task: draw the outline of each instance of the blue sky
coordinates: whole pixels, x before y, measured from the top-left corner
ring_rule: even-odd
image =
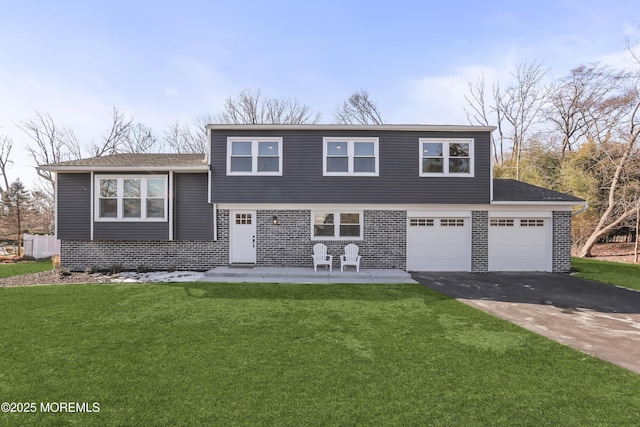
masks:
[[[260,89],[264,96],[296,99],[322,113],[322,122],[332,122],[334,109],[355,90],[366,89],[377,104],[387,123],[466,124],[464,95],[468,84],[483,73],[488,82],[498,77],[504,82],[518,63],[540,60],[549,69],[548,78],[561,77],[577,65],[598,62],[621,65],[627,37],[635,41],[640,35],[640,3],[636,0],[601,0],[393,1],[180,1],[18,1],[1,0],[0,5],[0,133],[13,138],[15,166],[8,172],[11,181],[19,176],[29,185],[35,180],[34,167],[24,148],[29,139],[15,125],[34,116],[36,110],[50,113],[58,125],[72,128],[83,142],[96,141],[109,125],[109,112],[114,106],[153,128],[159,136],[174,121],[191,122],[195,117],[219,112],[225,98],[236,95],[245,88]]]

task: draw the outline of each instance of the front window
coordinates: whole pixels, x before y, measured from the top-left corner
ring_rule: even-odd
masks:
[[[313,212],[312,217],[313,221],[312,226],[312,239],[317,240],[362,240],[362,212]]]
[[[324,144],[323,175],[353,175],[378,176],[378,138],[324,138]]]
[[[282,138],[228,138],[228,142],[227,151],[228,155],[227,164],[227,175],[252,175],[256,174],[265,175],[282,175]]]
[[[422,138],[419,140],[420,152],[420,171],[419,176],[442,176],[446,175],[455,176],[473,176],[473,139],[432,139]]]
[[[128,177],[96,176],[96,191],[95,216],[97,221],[167,221],[167,176],[142,176]]]

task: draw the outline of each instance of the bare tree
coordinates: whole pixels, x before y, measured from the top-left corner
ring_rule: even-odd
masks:
[[[503,163],[508,160],[515,163],[516,173],[516,179],[519,179],[519,167],[520,159],[524,145],[530,135],[536,132],[536,125],[540,124],[543,118],[542,110],[548,99],[550,91],[543,83],[546,71],[539,62],[529,63],[525,62],[517,66],[515,71],[512,75],[514,83],[503,88],[498,81],[493,85],[492,96],[490,100],[486,98],[485,80],[483,76],[475,83],[469,83],[470,94],[465,97],[470,106],[470,110],[466,110],[469,120],[478,124],[486,125],[493,121],[497,124],[498,132],[498,145],[494,142],[495,153],[497,163]],[[506,152],[507,145],[511,145],[511,153],[508,159]]]
[[[235,98],[230,97],[226,99],[223,110],[216,118],[215,122],[227,124],[317,124],[320,120],[320,114],[312,112],[311,108],[289,99],[267,98],[262,98],[259,90],[253,92],[249,89],[245,89]]]
[[[541,83],[547,71],[542,69],[539,63],[528,64],[526,62],[517,66],[515,74],[516,84],[507,87],[504,91],[496,93],[497,107],[502,112],[502,117],[510,126],[510,133],[508,137],[512,144],[511,160],[515,160],[516,166],[516,179],[519,179],[519,165],[524,143],[536,124],[540,123],[542,118],[541,111],[547,101],[549,93],[547,88]]]
[[[375,103],[369,97],[367,90],[362,90],[352,93],[342,105],[338,107],[334,115],[335,123],[350,124],[372,124],[379,125],[383,124],[383,119]]]
[[[589,134],[596,134],[596,139],[602,139],[606,135],[597,135],[599,130],[606,132],[610,128],[609,124],[617,122],[621,116],[627,113],[633,96],[632,91],[627,85],[630,76],[626,72],[615,71],[606,66],[595,64],[588,66],[581,66],[572,70],[568,76],[560,80],[555,84],[546,111],[546,118],[552,127],[552,132],[561,135],[562,140],[561,147],[562,155],[571,150]]]
[[[120,147],[116,150],[119,152],[128,153],[148,153],[157,151],[158,145],[158,140],[151,128],[141,123],[135,123],[130,126],[124,137]]]
[[[55,234],[55,201],[53,193],[51,191],[50,186],[45,185],[41,182],[36,184],[35,188],[31,192],[32,197],[30,214],[27,218],[28,222],[28,227],[31,232],[46,234]]]
[[[31,139],[31,143],[27,145],[27,150],[30,156],[38,166],[47,164],[60,162],[81,157],[81,151],[77,140],[72,131],[56,126],[55,122],[49,114],[36,111],[35,118],[24,121],[17,126]],[[38,170],[39,176],[49,182],[53,188],[55,184],[55,179],[52,172]]]
[[[9,166],[14,162],[10,158],[11,153],[13,146],[13,140],[5,135],[0,135],[0,175],[2,175],[3,183],[4,185],[0,184],[0,199],[9,186],[9,182],[7,173]]]
[[[133,117],[126,117],[124,113],[120,112],[117,108],[113,107],[111,114],[112,118],[111,126],[107,133],[103,136],[100,143],[92,142],[89,147],[89,150],[94,157],[99,157],[104,155],[115,154],[121,151],[127,140],[133,126]]]
[[[198,126],[196,130],[187,125],[177,121],[164,131],[164,141],[171,151],[180,154],[204,154],[206,150],[206,138],[205,125]]]
[[[495,108],[495,104],[489,105],[486,96],[486,86],[483,72],[475,83],[468,82],[469,94],[464,96],[470,109],[464,108],[469,123],[474,125],[487,126],[491,125],[490,114],[494,113],[498,114],[498,119],[500,112]],[[498,125],[498,132],[500,136],[497,140],[500,145],[498,146],[496,142],[496,138],[492,138],[494,160],[497,165],[504,161],[504,139],[500,120],[495,121]]]
[[[639,250],[640,236],[640,199],[638,199],[638,201],[636,205],[636,214],[635,233],[634,256],[634,262],[638,264],[639,258],[639,253],[638,248]]]
[[[638,212],[638,203],[627,204],[619,191],[628,171],[628,166],[634,155],[640,131],[640,76],[635,79],[636,87],[634,94],[634,103],[628,114],[610,127],[602,134],[606,135],[604,140],[600,142],[600,147],[605,150],[612,145],[607,143],[613,135],[617,135],[623,142],[618,145],[618,150],[607,153],[607,160],[614,165],[613,175],[609,181],[606,200],[597,225],[582,247],[579,253],[579,257],[586,257],[591,255],[591,249],[598,239],[625,220]]]

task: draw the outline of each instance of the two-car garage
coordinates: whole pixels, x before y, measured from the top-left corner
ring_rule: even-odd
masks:
[[[471,212],[423,212],[414,211],[408,212],[407,223],[407,271],[472,271],[472,238],[480,239],[478,248],[487,247],[488,271],[552,271],[552,224],[550,212],[489,212],[486,227],[480,227],[474,234],[472,230]]]

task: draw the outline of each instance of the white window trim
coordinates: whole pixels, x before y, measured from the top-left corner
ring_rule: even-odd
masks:
[[[227,175],[240,176],[252,176],[256,175],[267,176],[283,176],[283,138],[279,137],[227,137]],[[278,144],[278,150],[279,168],[278,172],[258,172],[258,152],[259,142],[273,142]],[[251,142],[252,146],[251,150],[252,164],[252,171],[231,172],[232,142]]]
[[[169,200],[168,193],[168,179],[167,175],[94,175],[94,190],[93,194],[94,218],[94,222],[168,222],[168,217]],[[164,218],[146,218],[146,194],[147,190],[146,179],[163,179],[164,183]],[[123,192],[125,179],[141,179],[141,218],[132,218],[123,216]],[[100,217],[100,179],[113,179],[117,180],[117,217]]]
[[[474,177],[474,165],[475,161],[474,154],[474,139],[470,138],[419,138],[418,150],[419,158],[419,177],[426,177],[448,176],[453,177]],[[469,159],[470,157],[469,173],[449,173],[449,151],[448,146],[452,143],[460,143],[469,144]],[[443,172],[423,172],[422,167],[423,157],[422,143],[442,143],[446,146],[443,146]]]
[[[379,176],[379,138],[375,137],[346,138],[334,137],[323,137],[323,176]],[[375,172],[354,172],[354,142],[374,142],[374,148]],[[327,147],[329,142],[347,142],[348,172],[327,172]]]
[[[363,211],[359,210],[354,210],[345,209],[341,210],[317,210],[311,211],[311,220],[310,233],[312,241],[362,241],[363,239],[364,218]],[[359,222],[360,230],[360,236],[342,237],[339,235],[340,229],[340,214],[345,214],[348,213],[354,213],[359,215],[360,223]],[[315,214],[334,214],[334,237],[326,236],[314,236]]]

